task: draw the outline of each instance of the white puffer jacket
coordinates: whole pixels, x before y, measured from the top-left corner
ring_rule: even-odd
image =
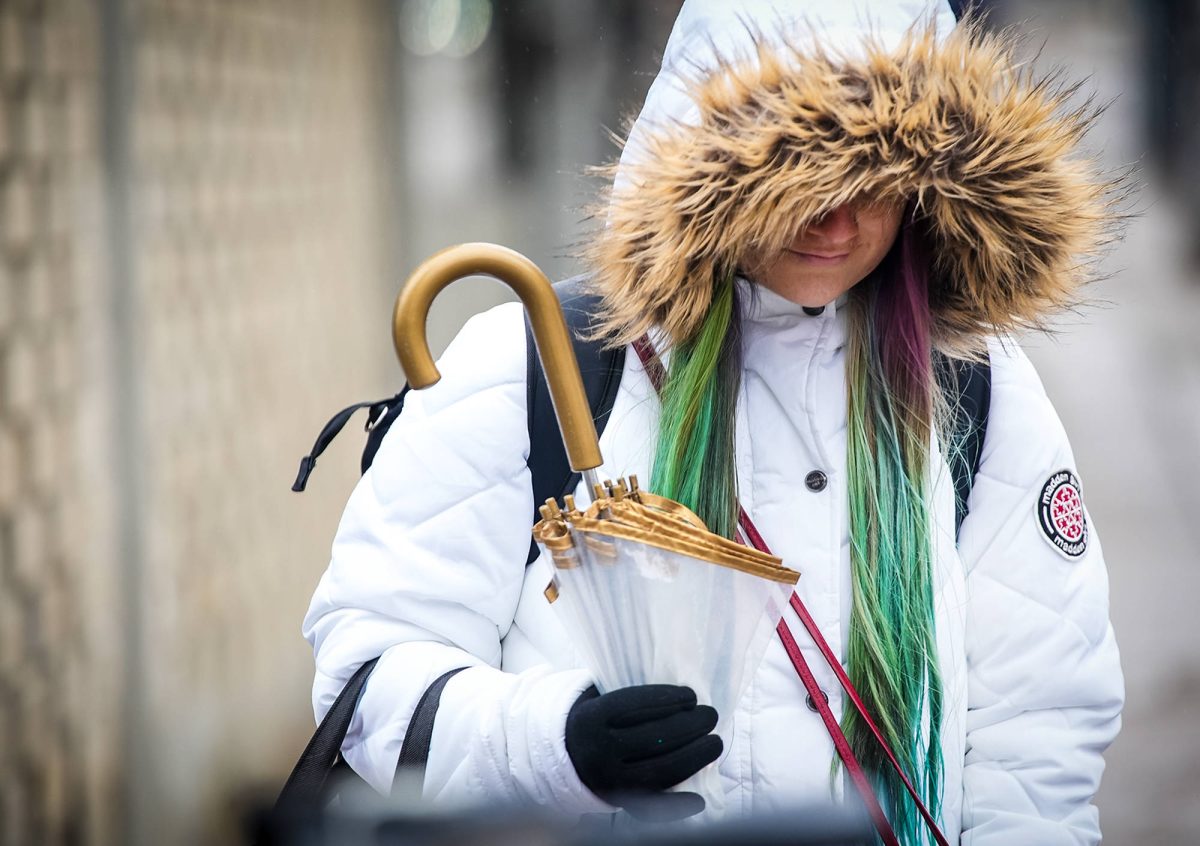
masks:
[[[380,790],[388,789],[411,713],[427,685],[450,668],[469,666],[446,686],[436,720],[424,788],[426,798],[451,803],[528,799],[571,814],[611,810],[581,784],[564,750],[565,714],[591,680],[579,663],[542,593],[552,572],[544,559],[525,567],[533,505],[528,466],[524,330],[520,307],[510,303],[472,319],[440,360],[441,383],[413,394],[350,500],[303,628],[317,655],[313,706],[319,719],[358,665],[380,655],[342,748],[350,765]],[[1084,551],[1066,555],[1040,520],[1040,497],[1058,471],[1077,472],[1066,435],[1030,363],[1014,342],[990,341],[993,395],[982,461],[956,548],[951,476],[940,458],[934,470],[936,626],[945,693],[943,829],[954,843],[1098,843],[1098,817],[1092,802],[1103,767],[1102,754],[1117,732],[1124,691],[1117,650],[1107,613],[1107,580],[1099,540],[1089,525]],[[741,501],[776,554],[802,574],[797,590],[839,657],[845,656],[851,596],[846,483],[845,313],[832,303],[817,317],[763,288],[744,298],[744,368],[737,423],[737,461]],[[748,813],[829,797],[833,746],[778,640],[774,640],[733,718],[733,738],[719,764],[730,810]],[[630,352],[602,445],[602,476],[648,478],[659,404],[636,355]],[[842,691],[790,608],[785,615],[836,714],[845,706]],[[828,485],[815,493],[803,484],[812,469],[826,473]],[[672,39],[687,27],[689,3]]]

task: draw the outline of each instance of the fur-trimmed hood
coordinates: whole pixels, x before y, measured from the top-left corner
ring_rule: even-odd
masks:
[[[617,341],[627,341],[656,325],[677,341],[691,336],[708,309],[715,275],[736,269],[751,251],[779,251],[808,223],[856,196],[912,202],[934,254],[930,292],[937,346],[952,353],[978,349],[985,335],[1042,325],[1051,314],[1073,304],[1115,217],[1113,186],[1077,148],[1096,112],[1069,104],[1076,90],[1055,77],[1038,78],[1016,58],[1013,35],[988,33],[974,20],[957,24],[945,0],[933,4],[900,0],[686,0],[672,33],[661,71],[628,138],[587,257],[605,304],[603,329]]]

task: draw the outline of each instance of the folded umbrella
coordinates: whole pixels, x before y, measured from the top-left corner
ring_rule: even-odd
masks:
[[[534,528],[535,538],[555,564],[555,577],[547,593],[565,629],[586,657],[601,692],[638,684],[665,683],[686,685],[694,689],[700,702],[714,705],[719,715],[716,731],[729,749],[732,714],[766,648],[798,573],[783,566],[779,559],[708,532],[702,521],[679,503],[640,490],[635,476],[595,491],[595,502],[581,512],[569,496],[562,509],[551,500],[541,507],[542,519]],[[710,815],[719,815],[724,806],[716,768],[711,766],[680,786],[704,795]]]
[[[559,302],[548,279],[525,256],[491,244],[467,244],[445,250],[428,259],[412,274],[398,298],[393,318],[393,332],[398,356],[413,388],[428,387],[440,378],[425,339],[425,320],[434,295],[453,281],[467,275],[488,274],[510,285],[525,303],[572,469],[581,473],[593,502],[580,508],[572,496],[545,502],[533,536],[554,564],[554,576],[545,593],[601,692],[633,685],[663,683],[693,687],[700,702],[712,705],[720,715],[716,731],[730,749],[731,716],[762,656],[799,574],[775,557],[711,533],[699,517],[679,503],[640,489],[636,476],[600,484],[595,471],[602,461],[594,426]],[[710,766],[680,786],[704,796],[710,816],[720,815],[724,805],[716,766]]]

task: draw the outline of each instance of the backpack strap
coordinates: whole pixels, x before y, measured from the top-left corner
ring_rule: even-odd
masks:
[[[330,781],[340,774],[349,776],[353,773],[340,755],[340,751],[357,706],[371,674],[378,662],[377,657],[362,664],[349,679],[313,735],[282,789],[275,806],[276,810],[308,807],[325,804],[334,796],[339,785]],[[428,761],[435,718],[443,691],[449,680],[467,667],[460,667],[448,671],[436,679],[418,700],[404,737],[396,768],[397,775],[408,768],[422,773]]]
[[[600,297],[586,289],[586,275],[580,275],[553,285],[562,304],[566,323],[572,340],[598,436],[602,433],[614,403],[624,365],[625,349],[605,349],[602,342],[586,339],[594,315],[600,304]],[[531,446],[529,461],[535,506],[532,522],[537,523],[537,507],[550,497],[557,498],[572,491],[581,477],[571,471],[527,314],[525,320],[527,356],[527,423]],[[402,410],[409,386],[405,385],[399,393],[387,399],[358,403],[339,412],[323,428],[310,453],[302,458],[293,491],[303,491],[319,457],[357,410],[369,408],[366,430],[369,434],[361,459],[361,470],[364,474],[371,465],[385,435]],[[536,559],[538,550],[532,539],[527,564]]]
[[[606,349],[601,341],[586,338],[601,298],[587,289],[587,275],[580,275],[553,285],[561,302],[598,436],[603,432],[614,403],[624,366],[625,348]],[[534,501],[533,523],[538,521],[537,508],[549,498],[557,498],[574,490],[582,477],[571,470],[528,318],[526,317],[528,429],[531,447],[528,461],[531,472]],[[536,559],[539,551],[535,542],[531,541],[527,565]]]
[[[429,756],[435,717],[439,706],[442,693],[447,683],[466,667],[460,667],[446,672],[431,683],[417,703],[403,741],[396,768],[397,775],[406,768],[414,768],[419,772],[423,772]]]
[[[368,436],[360,462],[360,472],[365,474],[371,465],[388,430],[402,411],[407,393],[411,390],[407,382],[399,392],[388,400],[372,405],[366,427]]]
[[[371,464],[387,430],[403,408],[404,399],[410,387],[406,384],[398,394],[386,399],[356,403],[340,411],[327,422],[319,434],[310,453],[301,459],[297,477],[292,487],[293,492],[303,492],[316,465],[317,459],[333,441],[356,412],[364,408],[369,409],[365,429],[368,433],[367,443],[361,459],[361,472],[365,473]]]
[[[950,358],[939,354],[935,356],[935,372],[944,393],[952,405],[952,440],[947,460],[953,479],[956,503],[956,536],[968,512],[968,498],[980,465],[990,409],[991,387],[991,375],[990,360],[972,361]]]
[[[306,807],[322,800],[330,774],[337,768],[340,761],[340,750],[358,702],[365,688],[366,683],[377,662],[377,657],[362,664],[350,678],[324,717],[289,776],[276,802],[276,811],[283,808]]]

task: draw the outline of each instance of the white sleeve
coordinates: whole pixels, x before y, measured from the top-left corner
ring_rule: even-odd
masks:
[[[1107,575],[1099,540],[1087,514],[1086,545],[1080,550],[1070,520],[1071,490],[1063,491],[1062,533],[1052,518],[1047,529],[1038,513],[1042,493],[1078,476],[1067,437],[1033,367],[1014,342],[992,346],[992,401],[981,464],[969,501],[970,510],[960,533],[960,551],[968,571],[968,714],[963,789],[963,843],[978,846],[1018,843],[1091,844],[1100,842],[1098,812],[1092,801],[1103,771],[1103,754],[1119,729],[1124,690],[1117,647],[1109,620]]]
[[[500,671],[501,639],[512,624],[530,544],[533,497],[529,472],[524,325],[520,305],[506,304],[470,320],[439,362],[442,380],[427,390],[407,394],[406,406],[386,436],[372,466],[354,490],[337,531],[330,564],[315,592],[302,630],[315,651],[314,711],[320,720],[355,669],[366,661],[382,655],[366,686],[342,749],[348,764],[378,790],[388,791],[410,717],[427,686],[450,668],[467,667],[447,684],[436,716],[423,795],[454,804],[524,799],[572,813],[612,810],[581,784],[566,753],[563,735],[567,710],[592,680],[585,671],[554,672],[544,665],[516,675]]]

